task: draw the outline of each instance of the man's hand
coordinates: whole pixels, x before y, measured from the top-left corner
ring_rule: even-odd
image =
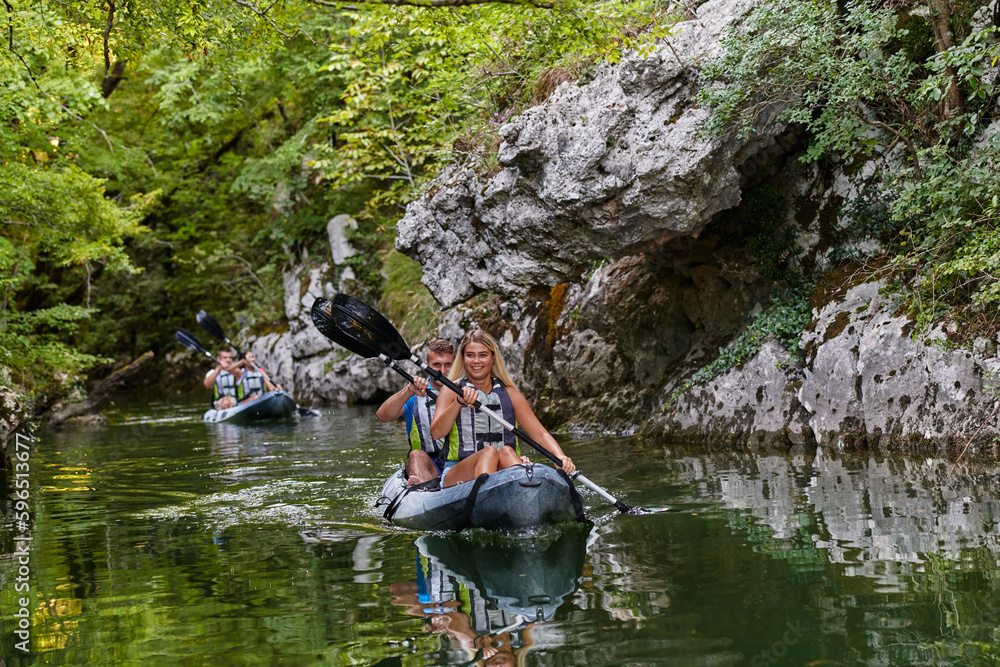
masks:
[[[415,377],[412,383],[408,386],[412,395],[423,397],[427,395],[427,389],[428,383],[426,379],[421,377]]]

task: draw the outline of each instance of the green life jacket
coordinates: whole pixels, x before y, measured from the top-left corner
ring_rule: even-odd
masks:
[[[520,455],[519,441],[512,432],[505,430],[500,423],[479,409],[473,410],[462,408],[448,437],[448,448],[442,450],[443,460],[454,461],[464,459],[487,446],[510,446]],[[507,389],[499,379],[493,377],[493,385],[489,395],[478,389],[480,403],[495,412],[499,412],[506,422],[517,425],[513,406]],[[463,379],[458,383],[460,387],[473,386],[469,379]]]
[[[453,428],[446,438],[435,439],[431,437],[430,427],[436,406],[435,400],[427,396],[415,396],[410,400],[413,400],[412,418],[409,423],[408,438],[412,450],[423,450],[432,458],[440,456],[442,449],[446,447],[445,443],[457,438],[457,431]]]

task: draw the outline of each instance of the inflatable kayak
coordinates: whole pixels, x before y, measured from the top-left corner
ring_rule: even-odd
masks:
[[[446,488],[433,490],[416,489],[407,486],[402,469],[389,478],[384,486],[377,506],[385,508],[383,516],[396,525],[417,530],[456,531],[471,527],[517,531],[566,521],[585,520],[577,491],[558,471],[543,465],[529,464],[511,467],[473,481]]]
[[[292,415],[297,407],[293,398],[286,392],[282,390],[277,390],[266,393],[258,399],[241,403],[234,407],[224,410],[210,409],[203,414],[203,421],[216,423],[220,422],[237,423],[244,423],[268,419],[277,419],[286,418]]]

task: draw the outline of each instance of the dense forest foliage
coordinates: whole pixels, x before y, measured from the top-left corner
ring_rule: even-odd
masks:
[[[4,3],[2,166],[0,253],[4,297],[0,313],[3,382],[30,395],[40,410],[92,371],[101,372],[150,348],[169,349],[172,328],[190,321],[199,307],[258,328],[282,326],[282,265],[305,252],[323,258],[326,221],[345,212],[361,222],[352,243],[364,251],[349,260],[361,294],[379,300],[386,282],[408,291],[420,290],[418,266],[392,252],[393,224],[438,167],[458,157],[489,156],[500,122],[547,95],[557,83],[585,76],[594,63],[655,39],[665,5],[657,0],[590,2],[586,0],[410,3],[289,1],[261,5],[241,0],[182,0],[67,3],[11,0]]]
[[[281,267],[304,253],[324,257],[327,220],[344,212],[360,221],[351,242],[363,251],[349,260],[360,295],[382,302],[420,291],[418,266],[391,250],[395,223],[440,167],[456,159],[470,160],[485,172],[494,168],[501,123],[546,97],[562,81],[586,82],[599,61],[616,59],[627,49],[647,49],[689,10],[666,0],[367,0],[344,3],[325,0],[189,0],[80,2],[4,0],[2,57],[0,284],[1,382],[31,396],[40,410],[92,373],[100,373],[151,348],[168,349],[170,332],[201,307],[258,330],[283,326]],[[900,277],[901,301],[926,323],[946,315],[964,318],[982,331],[995,330],[1000,291],[1000,246],[996,226],[1000,200],[996,163],[1000,145],[979,138],[996,116],[996,19],[977,4],[939,0],[862,1],[765,0],[726,39],[722,57],[702,64],[700,102],[715,109],[710,132],[752,131],[762,115],[777,113],[809,130],[807,160],[891,157],[861,197],[845,206],[834,259],[861,260]]]

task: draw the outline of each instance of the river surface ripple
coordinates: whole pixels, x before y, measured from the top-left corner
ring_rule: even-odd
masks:
[[[458,535],[421,535],[390,528],[373,507],[384,479],[399,465],[405,448],[401,424],[380,425],[370,407],[326,408],[319,417],[252,427],[203,424],[200,405],[138,402],[114,407],[111,426],[41,435],[30,458],[31,520],[30,591],[20,593],[14,501],[4,499],[0,558],[0,664],[7,665],[589,665],[991,665],[1000,663],[1000,536],[1000,468],[994,461],[952,462],[937,457],[890,457],[809,450],[784,454],[663,446],[620,437],[560,438],[586,475],[630,504],[671,511],[624,516],[586,490],[582,497],[594,527],[567,525],[516,538],[472,530]],[[16,634],[23,613],[30,614],[30,653]],[[2,498],[13,494],[13,474],[7,474]]]

